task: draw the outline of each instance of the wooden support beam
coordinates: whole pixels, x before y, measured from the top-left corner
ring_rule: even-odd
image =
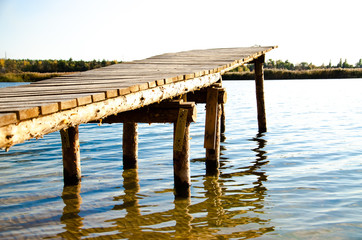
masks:
[[[173,154],[174,176],[174,181],[175,197],[190,197],[190,188],[191,184],[190,175],[190,167],[189,154],[190,150],[189,141],[190,122],[187,121],[187,113],[189,110],[180,108],[178,117],[177,122],[174,123],[174,145]]]
[[[127,122],[150,123],[172,123],[177,121],[180,108],[189,109],[187,116],[187,122],[196,122],[197,113],[195,103],[191,102],[182,102],[182,100],[175,102],[168,102],[157,104],[150,105],[149,107],[145,107],[138,109],[130,111],[122,112],[118,114],[107,117],[102,120],[102,123],[118,123]]]
[[[256,91],[257,107],[258,121],[258,125],[259,133],[265,132],[267,131],[266,118],[265,108],[264,93],[264,73],[263,66],[265,58],[265,54],[254,60],[255,72],[255,77]]]
[[[62,145],[63,165],[63,169],[64,185],[67,186],[76,185],[80,183],[81,179],[80,153],[79,140],[79,133],[78,126],[73,127],[68,127],[70,128],[60,130]]]
[[[188,93],[187,96],[188,101],[198,103],[206,103],[207,101],[207,89],[209,88],[204,88],[199,91],[191,92]],[[226,103],[227,101],[227,93],[225,89],[223,88],[219,88],[218,97],[218,103]]]
[[[135,169],[137,168],[138,148],[138,124],[134,122],[126,122],[124,123],[123,124],[123,145],[122,143],[123,151],[123,169]]]

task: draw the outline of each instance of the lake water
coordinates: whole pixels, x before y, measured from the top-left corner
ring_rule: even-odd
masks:
[[[42,139],[29,141],[12,147],[8,153],[0,151],[0,239],[24,238],[31,239],[167,239],[171,238],[196,239],[362,239],[362,79],[344,79],[340,80],[301,80],[265,81],[265,90],[268,132],[262,135],[257,135],[256,104],[253,81],[224,81],[229,96],[226,108],[226,124],[225,141],[221,143],[222,160],[219,176],[205,177],[203,138],[205,114],[203,105],[198,105],[198,122],[191,124],[191,199],[175,200],[173,192],[172,139],[173,128],[171,124],[139,124],[139,169],[124,171],[122,167],[122,124],[105,125],[90,124],[80,126],[81,163],[83,176],[81,186],[63,188],[61,148],[60,136],[58,132],[47,135]]]

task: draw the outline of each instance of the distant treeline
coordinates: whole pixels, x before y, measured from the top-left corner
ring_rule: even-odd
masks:
[[[348,63],[346,59],[343,62],[342,58],[337,65],[332,65],[331,62],[327,65],[322,64],[321,66],[317,66],[311,63],[303,62],[296,64],[294,64],[288,61],[276,60],[276,61],[269,59],[264,65],[264,75],[265,79],[321,79],[344,78],[362,78],[362,58],[357,63],[353,65]],[[248,64],[237,68],[228,73],[223,76],[223,79],[228,80],[247,80],[254,79],[254,64]]]
[[[321,69],[301,70],[274,69],[264,69],[264,76],[266,80],[281,79],[328,79],[351,78],[362,78],[362,68],[335,68],[323,69],[319,68]],[[250,80],[255,79],[254,72],[252,71],[245,71],[241,72],[229,72],[223,75],[223,80]]]
[[[319,66],[317,66],[312,63],[303,62],[296,64],[294,64],[288,61],[277,60],[267,59],[269,60],[264,63],[264,68],[267,69],[272,69],[293,70],[303,70],[324,69],[338,69],[343,68],[341,69],[352,68],[362,68],[362,60],[361,58],[358,62],[353,65],[348,63],[346,59],[343,62],[342,58],[337,65],[332,65],[331,62],[327,65],[323,64]],[[253,71],[254,69],[254,64],[249,64],[240,67],[236,69],[234,69],[234,72],[238,72]]]
[[[71,58],[68,60],[40,60],[18,59],[19,60],[11,59],[0,59],[0,73],[16,73],[31,72],[44,73],[67,72],[74,72],[85,71],[93,69],[107,66],[118,63],[117,61],[98,60],[88,61],[78,60],[80,61],[75,61]]]
[[[321,69],[342,68],[362,68],[362,59],[360,59],[357,63],[353,64],[349,64],[345,58],[344,62],[341,58],[337,65],[332,65],[330,61],[328,65],[326,65],[322,64],[321,66],[317,66],[311,63],[303,62],[296,64],[291,63],[287,60],[285,61],[279,60],[275,61],[270,59],[265,63],[265,68],[272,69],[277,69],[298,70],[306,70]]]

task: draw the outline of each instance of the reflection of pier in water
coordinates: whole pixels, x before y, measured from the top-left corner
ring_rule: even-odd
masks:
[[[61,221],[67,231],[56,236],[78,238],[82,236],[93,236],[102,235],[98,238],[116,238],[139,239],[147,238],[164,239],[176,237],[185,239],[201,237],[211,239],[216,237],[235,238],[252,238],[261,236],[266,233],[274,231],[274,227],[270,225],[268,219],[263,219],[264,205],[264,200],[267,190],[262,184],[267,180],[267,175],[261,170],[262,166],[268,163],[266,153],[263,149],[267,141],[263,139],[263,135],[259,134],[251,140],[257,142],[257,147],[251,150],[256,153],[256,159],[250,166],[239,168],[243,170],[232,173],[222,173],[223,167],[217,175],[204,177],[203,188],[206,200],[192,205],[190,199],[174,199],[174,209],[142,215],[141,210],[143,206],[138,202],[141,197],[138,193],[140,189],[137,169],[123,170],[123,181],[124,194],[114,197],[115,204],[112,210],[117,211],[126,210],[125,216],[106,221],[111,227],[87,228],[83,229],[83,218],[79,217],[81,200],[80,193],[80,187],[64,188],[63,199],[65,205]],[[235,178],[254,174],[257,178],[252,187],[246,187],[242,184],[236,182]],[[231,188],[225,186],[233,184]]]

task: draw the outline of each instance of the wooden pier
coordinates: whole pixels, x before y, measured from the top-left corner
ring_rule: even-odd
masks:
[[[206,151],[206,168],[207,174],[214,174],[217,170],[219,165],[220,133],[224,128],[222,119],[225,119],[223,104],[226,102],[226,93],[222,86],[222,74],[244,64],[255,63],[256,91],[259,132],[267,131],[265,112],[263,82],[263,66],[265,54],[276,47],[274,46],[263,47],[229,48],[187,51],[183,52],[162,54],[142,60],[118,64],[102,68],[41,81],[27,85],[4,88],[0,88],[0,148],[7,150],[12,146],[33,138],[40,138],[44,135],[56,131],[60,131],[62,141],[64,180],[64,185],[77,185],[81,180],[80,151],[78,125],[92,122],[115,123],[123,123],[123,168],[137,168],[138,134],[137,123],[174,123],[174,147],[173,151],[175,196],[189,196],[190,192],[189,149],[189,132],[190,124],[196,120],[196,112],[195,103],[206,103],[205,139],[204,144]]]

